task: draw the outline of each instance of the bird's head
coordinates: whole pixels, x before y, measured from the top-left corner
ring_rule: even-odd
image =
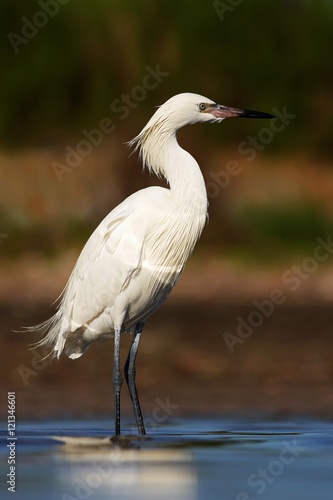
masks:
[[[188,124],[204,122],[220,122],[226,118],[258,118],[262,119],[273,118],[273,115],[256,111],[225,106],[216,103],[210,99],[198,94],[190,93],[183,93],[172,97],[162,105],[158,109],[151,119],[153,121],[168,121],[176,130]]]
[[[190,93],[181,93],[172,97],[159,107],[141,132],[138,137],[149,135],[153,132],[164,134],[164,133],[173,135],[178,130],[186,125],[204,122],[220,122],[226,118],[238,117],[243,118],[273,118],[273,115],[261,112],[251,110],[247,110],[224,106],[216,103],[210,99],[198,94]]]
[[[160,149],[162,145],[167,143],[176,133],[179,129],[186,125],[204,122],[220,122],[226,118],[238,117],[243,118],[273,118],[273,115],[257,111],[240,109],[221,105],[201,95],[192,93],[181,93],[172,97],[159,107],[143,129],[133,140],[129,142],[129,146],[135,146],[135,150],[140,149],[144,164],[151,165],[150,153],[156,147]]]

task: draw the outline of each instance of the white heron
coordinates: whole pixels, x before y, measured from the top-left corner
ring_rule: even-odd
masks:
[[[56,313],[53,317],[35,328],[43,337],[38,345],[47,345],[53,355],[59,357],[63,351],[72,359],[80,357],[95,340],[103,340],[114,337],[114,355],[113,378],[115,422],[115,434],[120,435],[120,394],[122,383],[120,368],[120,337],[123,332],[134,333],[124,371],[132,402],[139,434],[146,434],[135,381],[135,363],[144,322],[165,301],[178,279],[206,223],[208,203],[204,180],[200,169],[194,158],[177,143],[176,132],[183,126],[200,122],[220,122],[227,117],[260,118],[273,118],[270,114],[222,106],[203,96],[192,93],[182,93],[171,98],[160,106],[144,128],[129,144],[139,151],[143,165],[159,177],[164,177],[170,187],[166,188],[156,186],[143,189],[131,195],[109,213],[89,238],[79,257],[66,285]]]

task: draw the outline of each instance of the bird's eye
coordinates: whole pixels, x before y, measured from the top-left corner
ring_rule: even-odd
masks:
[[[203,103],[199,103],[198,105],[198,109],[201,111],[204,111],[206,108],[206,104],[202,102]]]

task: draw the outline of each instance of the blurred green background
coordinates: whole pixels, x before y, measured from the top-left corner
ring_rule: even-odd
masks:
[[[209,186],[212,174],[223,171],[230,159],[240,163],[242,172],[221,189],[212,189],[210,222],[205,235],[205,248],[219,253],[222,240],[224,252],[246,258],[275,259],[296,248],[308,249],[316,236],[326,233],[332,226],[331,193],[320,193],[321,188],[331,182],[333,117],[333,1],[283,0],[268,3],[257,0],[238,2],[170,1],[149,1],[61,0],[32,1],[2,0],[0,8],[2,42],[0,48],[1,84],[0,142],[2,146],[0,208],[0,231],[10,235],[1,249],[3,255],[12,256],[35,248],[48,255],[55,255],[72,242],[82,243],[102,217],[126,195],[152,181],[141,176],[135,158],[129,158],[123,143],[137,134],[158,105],[174,94],[185,91],[201,93],[224,104],[272,112],[285,110],[294,117],[280,131],[262,136],[264,142],[259,141],[254,162],[236,148],[250,137],[259,137],[264,123],[250,120],[224,122],[221,126],[190,127],[181,133],[182,142],[198,160]],[[52,162],[57,161],[64,165],[68,146],[76,150],[80,142],[86,139],[82,131],[96,129],[102,119],[111,119],[114,128],[89,154],[82,157],[79,166],[64,173],[60,182]],[[147,67],[164,73],[154,88],[140,92],[147,72]],[[119,112],[119,106],[125,95],[131,96],[126,112]],[[260,184],[267,197],[263,200],[254,187]]]
[[[170,395],[183,411],[262,409],[272,411],[323,412],[331,415],[333,370],[332,365],[331,305],[333,298],[333,276],[330,253],[324,262],[313,261],[318,236],[327,241],[333,231],[333,2],[329,0],[253,0],[197,1],[17,0],[2,0],[0,7],[1,42],[0,47],[0,310],[2,318],[3,352],[15,353],[15,357],[3,355],[2,366],[7,387],[19,389],[20,413],[63,412],[64,386],[69,408],[111,414],[113,403],[104,396],[110,393],[112,346],[97,345],[76,363],[65,358],[44,368],[43,354],[27,350],[32,336],[7,333],[46,320],[55,310],[48,305],[59,295],[88,236],[110,210],[136,189],[162,182],[141,172],[141,165],[124,144],[138,133],[158,106],[174,94],[188,91],[202,94],[222,104],[276,114],[277,120],[225,120],[222,124],[189,126],[179,132],[180,144],[195,156],[205,177],[209,200],[209,222],[181,279],[164,308],[148,321],[138,361],[138,376],[145,403],[153,412],[154,398]],[[275,288],[281,289],[286,298],[245,343],[237,344],[234,355],[228,350],[223,333],[236,333],[239,316],[245,320],[256,310],[255,300],[266,300]],[[304,273],[296,291],[287,285],[295,265]],[[121,339],[125,357],[129,339]],[[22,375],[22,367],[29,372],[28,382]]]
[[[270,110],[287,105],[290,111],[297,114],[297,123],[274,141],[274,149],[298,148],[323,154],[332,153],[333,112],[333,70],[331,49],[333,45],[333,5],[331,0],[279,0],[271,3],[255,0],[234,2],[172,1],[146,1],[66,0],[63,6],[55,0],[35,1],[3,0],[0,6],[2,39],[1,50],[1,142],[17,147],[44,139],[54,140],[54,131],[80,132],[81,128],[93,126],[109,112],[110,103],[123,93],[129,93],[144,78],[146,65],[159,66],[170,74],[166,82],[150,93],[123,129],[130,134],[137,131],[156,105],[172,95],[188,89],[232,104]],[[244,131],[253,131],[253,123],[240,130],[209,131],[218,141],[222,132],[224,138],[240,139]],[[28,27],[29,39],[21,32],[30,20],[37,30]],[[44,12],[44,16],[36,16],[36,12]],[[9,35],[22,36],[21,40]]]

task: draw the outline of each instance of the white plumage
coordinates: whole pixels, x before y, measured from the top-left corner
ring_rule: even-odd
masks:
[[[193,157],[179,146],[175,132],[182,126],[199,122],[220,121],[229,116],[245,116],[266,118],[270,115],[228,108],[216,104],[211,100],[197,94],[183,93],[173,97],[159,108],[138,136],[129,143],[138,150],[143,163],[150,171],[168,180],[169,188],[149,187],[131,195],[107,215],[90,237],[79,257],[62,295],[56,316],[35,328],[45,336],[38,344],[46,344],[58,358],[63,351],[72,359],[82,355],[93,341],[106,339],[122,332],[141,334],[143,323],[166,299],[175,284],[205,225],[208,203],[204,180],[199,167]],[[135,387],[134,375],[126,372],[138,425],[139,432],[144,433],[142,418]],[[121,377],[118,368],[114,368],[115,391],[120,393]],[[134,366],[140,334],[127,363]],[[120,434],[120,422],[116,423],[116,433]],[[115,348],[115,363],[119,364]]]

